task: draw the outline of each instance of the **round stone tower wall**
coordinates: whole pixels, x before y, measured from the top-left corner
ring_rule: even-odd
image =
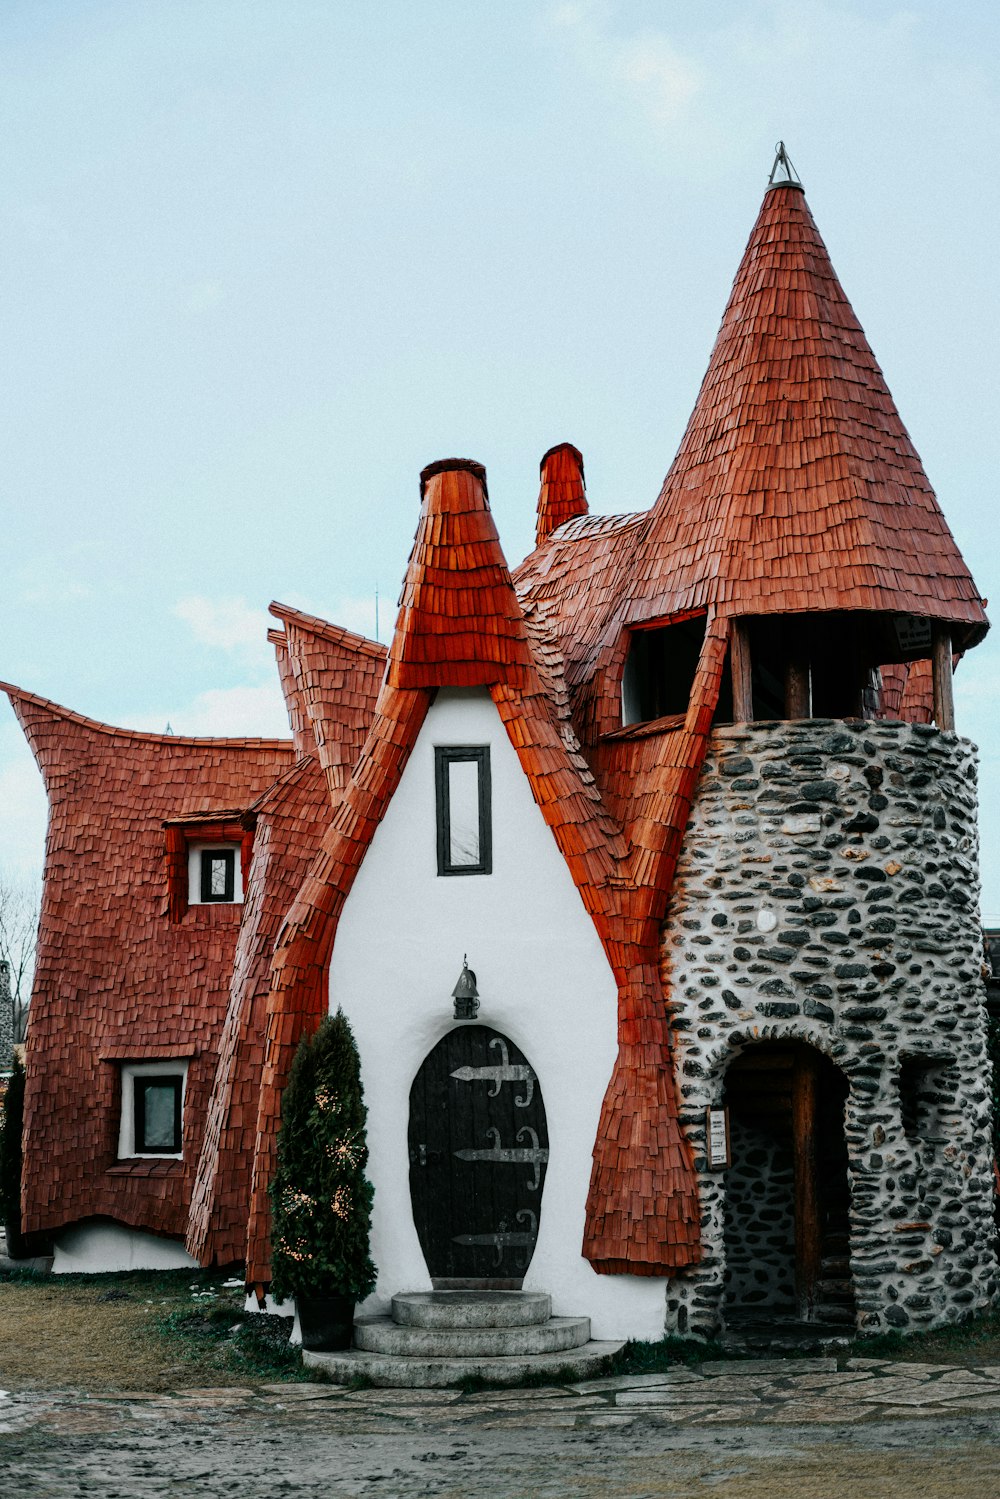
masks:
[[[736,1309],[740,1292],[735,1266],[727,1268],[726,1194],[775,1201],[762,1220],[773,1225],[773,1244],[789,1240],[789,1161],[757,1150],[749,1169],[735,1130],[733,1166],[709,1171],[706,1159],[706,1108],[724,1102],[727,1069],[735,1057],[762,1042],[809,1042],[841,1070],[847,1086],[844,1122],[849,1193],[849,1263],[857,1325],[862,1332],[928,1327],[962,1319],[984,1308],[997,1291],[989,1098],[978,898],[975,748],[955,735],[919,724],[809,720],[733,725],[714,731],[689,823],[663,938],[662,961],[673,1010],[675,1062],[684,1122],[695,1152],[701,1196],[705,1258],[699,1268],[668,1283],[667,1331],[713,1335]],[[770,1264],[767,1230],[742,1248],[744,1261],[755,1263],[763,1302],[782,1269]]]

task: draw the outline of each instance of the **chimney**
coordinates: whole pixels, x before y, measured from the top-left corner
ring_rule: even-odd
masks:
[[[536,545],[541,545],[555,529],[567,521],[588,512],[582,455],[576,447],[569,443],[561,443],[549,449],[543,456],[540,466],[541,481],[537,509],[536,532]]]

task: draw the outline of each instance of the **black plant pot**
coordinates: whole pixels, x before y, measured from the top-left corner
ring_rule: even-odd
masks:
[[[354,1299],[346,1296],[323,1297],[300,1296],[296,1298],[302,1348],[312,1351],[330,1351],[344,1349],[351,1347],[353,1329]]]

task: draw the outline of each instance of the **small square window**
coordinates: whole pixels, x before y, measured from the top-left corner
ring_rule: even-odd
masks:
[[[192,906],[215,904],[240,904],[244,897],[240,844],[228,841],[206,840],[188,841],[188,904]]]
[[[233,902],[235,895],[235,873],[236,851],[231,848],[213,849],[209,847],[200,850],[200,897],[202,903],[221,902]]]
[[[134,1084],[135,1131],[135,1149],[137,1154],[177,1154],[181,1152],[182,1076],[177,1074],[145,1078],[136,1077]]]
[[[492,868],[491,787],[489,746],[435,747],[435,769],[438,871],[439,875],[491,874]]]

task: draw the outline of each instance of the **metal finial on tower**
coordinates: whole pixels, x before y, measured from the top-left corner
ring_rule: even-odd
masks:
[[[776,154],[769,178],[769,187],[790,185],[801,188],[802,184],[787,152],[783,140],[778,140],[775,148]]]

